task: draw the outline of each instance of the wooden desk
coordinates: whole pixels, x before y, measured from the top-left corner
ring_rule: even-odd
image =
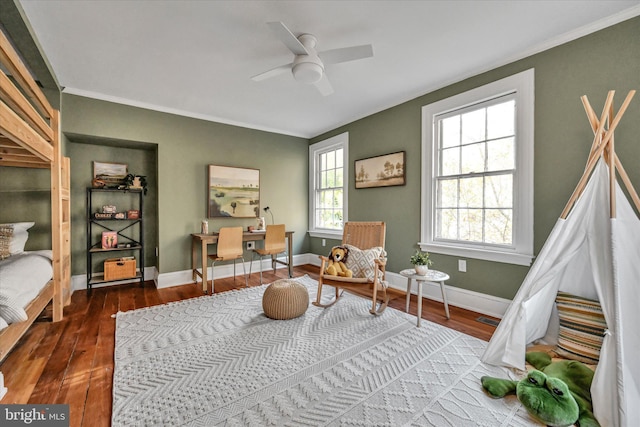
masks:
[[[208,234],[192,233],[192,251],[191,255],[192,275],[194,283],[197,283],[197,277],[201,277],[202,280],[203,292],[207,292],[208,281],[207,277],[208,253],[207,245],[212,244],[217,244],[218,237],[218,233]],[[293,277],[292,249],[293,245],[293,238],[292,240],[293,231],[286,231],[285,233],[288,245],[287,247],[288,255],[288,262],[281,261],[276,259],[277,262],[288,266],[289,277]],[[243,234],[243,242],[264,240],[266,233],[254,233],[245,231]],[[197,247],[200,246],[201,255],[200,260],[200,264],[202,268],[202,272],[198,271],[197,264]]]

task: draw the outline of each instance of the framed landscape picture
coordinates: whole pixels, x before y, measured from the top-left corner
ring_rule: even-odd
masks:
[[[208,165],[208,186],[207,190],[208,196],[208,218],[227,217],[246,218],[259,216],[260,189],[260,175],[258,169],[253,169],[213,165]]]
[[[127,174],[127,164],[103,162],[93,161],[93,174],[94,178],[107,177],[124,178]]]
[[[405,151],[373,157],[363,159],[355,161],[355,189],[405,185]]]
[[[126,164],[93,161],[93,178],[104,182],[107,187],[116,187],[122,183],[128,173],[128,165]]]

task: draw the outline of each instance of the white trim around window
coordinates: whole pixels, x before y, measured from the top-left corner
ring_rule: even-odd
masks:
[[[346,132],[309,146],[309,228],[308,232],[311,237],[315,237],[333,239],[341,239],[343,232],[342,227],[338,228],[326,228],[316,223],[316,211],[323,208],[319,204],[319,191],[322,191],[321,166],[320,158],[324,154],[338,151],[341,151],[342,155],[341,163],[342,185],[339,189],[342,191],[342,198],[339,202],[341,208],[342,220],[342,225],[348,220],[348,188],[349,166],[348,154],[349,150],[349,133]]]
[[[421,216],[421,239],[420,246],[422,250],[454,256],[530,266],[533,258],[533,184],[534,132],[534,70],[530,69],[517,74],[455,96],[422,107],[422,165]],[[438,154],[437,117],[495,99],[506,95],[512,96],[516,103],[515,124],[515,172],[513,180],[513,204],[512,243],[508,245],[495,245],[457,240],[436,239],[435,220],[436,202],[435,197]]]

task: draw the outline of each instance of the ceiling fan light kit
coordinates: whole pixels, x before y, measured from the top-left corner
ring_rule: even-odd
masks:
[[[301,62],[293,65],[292,70],[294,77],[297,81],[307,84],[312,84],[318,82],[322,77],[324,69],[321,65],[311,62]]]
[[[371,45],[366,45],[335,49],[322,52],[316,52],[315,47],[317,43],[316,37],[310,34],[303,34],[297,37],[281,22],[268,22],[268,26],[291,52],[295,55],[293,63],[280,66],[252,77],[253,81],[261,81],[278,75],[282,72],[290,69],[296,81],[307,84],[313,84],[324,97],[333,93],[333,89],[326,75],[324,64],[321,58],[325,57],[327,63],[332,64],[367,58],[373,56],[373,51]]]

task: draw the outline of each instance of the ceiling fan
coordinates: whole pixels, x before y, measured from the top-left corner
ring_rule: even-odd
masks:
[[[373,51],[371,44],[334,49],[320,52],[315,51],[317,40],[315,36],[310,34],[303,34],[297,37],[281,22],[268,22],[268,26],[289,49],[295,56],[293,62],[277,67],[252,77],[253,81],[260,81],[273,77],[290,70],[297,81],[308,84],[313,84],[324,97],[333,93],[333,89],[325,73],[325,65],[334,64],[372,57]]]

